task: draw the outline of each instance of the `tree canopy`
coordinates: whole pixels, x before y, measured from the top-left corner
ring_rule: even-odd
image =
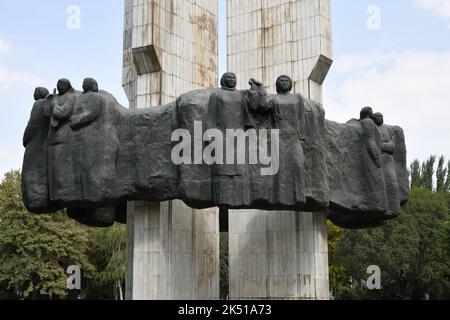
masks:
[[[340,270],[339,276],[345,280],[337,283],[335,276],[331,273],[332,283],[338,298],[383,299],[423,299],[427,296],[432,299],[450,298],[450,226],[449,221],[450,213],[449,170],[450,162],[446,169],[444,157],[439,158],[436,171],[436,157],[433,156],[422,164],[418,161],[414,161],[411,165],[411,172],[412,191],[410,201],[402,211],[400,218],[390,222],[384,227],[365,230],[346,230],[339,233],[336,240],[331,235],[330,240],[334,240],[335,244],[330,245],[330,253],[331,271],[336,269]],[[359,286],[359,280],[368,279],[367,268],[372,265],[380,266],[382,273],[382,290],[357,290]]]
[[[6,174],[0,185],[0,295],[4,295],[9,298],[40,299],[67,299],[71,298],[110,299],[118,299],[123,298],[123,292],[125,273],[126,241],[125,226],[117,225],[106,229],[90,228],[83,226],[68,218],[65,212],[38,215],[29,213],[23,205],[21,193],[21,176],[19,171],[12,171]],[[67,267],[74,265],[80,266],[82,274],[81,291],[68,291],[67,286]]]
[[[0,185],[0,286],[19,295],[24,298],[63,298],[67,296],[67,268],[72,265],[78,265],[84,273],[84,277],[90,277],[94,271],[94,267],[89,261],[86,253],[90,243],[87,230],[71,220],[63,213],[37,215],[28,213],[23,204],[21,194],[20,185],[21,177],[18,171],[8,172]]]

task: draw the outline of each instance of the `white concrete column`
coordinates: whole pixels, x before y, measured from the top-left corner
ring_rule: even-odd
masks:
[[[210,1],[125,0],[124,54],[123,59],[123,87],[127,95],[131,108],[139,108],[165,104],[173,101],[182,94],[190,90],[217,86],[217,2]],[[128,213],[126,298],[138,300],[155,299],[219,299],[219,236],[218,209],[193,210],[179,200],[155,204],[141,202],[129,203]]]
[[[128,240],[132,245],[128,259],[127,288],[127,299],[171,300],[210,299],[219,299],[219,281],[218,277],[219,259],[219,244],[217,240],[218,216],[215,209],[205,210],[199,212],[188,207],[180,201],[171,201],[157,204],[139,202],[131,203],[128,226],[129,233]]]
[[[254,210],[232,210],[230,214],[229,253],[230,293],[230,299],[328,299],[329,295],[328,286],[328,257],[326,219],[323,213],[300,213],[289,211],[278,211],[274,212]]]
[[[331,65],[332,47],[330,0],[290,0],[246,2],[235,0],[228,0],[228,70],[236,72],[240,88],[247,88],[247,82],[252,77],[262,80],[269,93],[274,93],[276,78],[283,73],[293,78],[294,91],[318,102],[322,102],[322,84]],[[229,237],[230,299],[329,299],[327,232],[325,212],[303,213],[283,211],[231,210],[229,220]]]

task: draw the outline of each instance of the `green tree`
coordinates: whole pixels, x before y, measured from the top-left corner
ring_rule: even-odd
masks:
[[[410,172],[411,186],[414,187],[421,187],[422,185],[421,176],[420,163],[418,160],[414,160],[410,167]]]
[[[329,264],[329,273],[330,289],[334,296],[335,294],[350,286],[351,286],[351,278],[343,266],[336,263],[336,249],[337,245],[341,240],[344,229],[341,228],[335,225],[330,221],[327,221],[328,235],[328,242]]]
[[[67,297],[67,267],[71,265],[79,265],[85,277],[90,277],[95,269],[89,262],[86,253],[89,246],[88,233],[87,229],[68,219],[63,212],[39,215],[28,213],[23,204],[21,193],[21,176],[19,171],[12,171],[6,174],[0,185],[0,287],[15,293],[21,297],[34,299],[43,298],[50,299]]]
[[[433,179],[435,171],[434,172],[434,167],[436,160],[436,156],[430,156],[430,158],[422,164],[421,181],[422,179],[422,187],[429,190],[433,190]]]
[[[96,270],[95,276],[87,283],[87,287],[85,293],[86,297],[90,299],[107,299],[124,300],[124,295],[126,268],[126,225],[115,224],[113,227],[104,229],[100,228],[91,228],[90,237],[92,244],[89,250],[89,261],[96,266]]]
[[[445,184],[445,190],[448,192],[450,192],[450,161],[448,161],[447,168],[447,176]]]
[[[447,168],[444,168],[445,163],[445,159],[442,155],[439,159],[438,166],[436,173],[436,192],[444,192],[448,191],[445,184],[446,180],[447,172]]]
[[[229,293],[229,234],[226,232],[220,232],[220,251],[219,255],[220,263],[219,267],[220,273],[220,296],[222,300],[228,299]]]
[[[339,286],[338,298],[387,299],[421,299],[427,294],[436,299],[450,297],[450,224],[449,220],[450,196],[448,185],[450,177],[450,162],[446,169],[444,156],[439,158],[436,172],[435,169],[436,157],[432,156],[422,164],[417,160],[412,163],[410,167],[412,190],[410,201],[402,211],[400,218],[390,222],[384,227],[365,230],[345,230],[337,237],[336,248],[330,247],[330,271],[339,267],[355,281]],[[360,279],[368,279],[367,268],[372,265],[378,265],[382,271],[382,290],[367,291],[359,291],[355,289]]]
[[[421,299],[428,293],[433,298],[443,298],[439,295],[448,288],[448,272],[450,267],[447,253],[445,249],[448,238],[447,229],[448,219],[448,198],[443,194],[435,194],[428,190],[420,188],[415,188],[409,202],[398,219],[389,223],[385,227],[354,231],[348,230],[344,231],[342,239],[337,248],[338,262],[356,279],[368,279],[366,272],[368,265],[378,265],[382,271],[382,283],[383,289],[366,292],[365,298],[406,299]],[[447,290],[446,295],[450,294]]]

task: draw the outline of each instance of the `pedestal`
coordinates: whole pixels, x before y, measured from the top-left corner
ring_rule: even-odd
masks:
[[[219,216],[217,208],[202,210],[195,210],[188,207],[181,201],[171,201],[158,204],[153,204],[142,202],[134,202],[129,204],[128,212],[127,237],[127,260],[126,299],[131,300],[204,300],[219,299]]]
[[[229,220],[229,264],[230,286],[230,299],[308,299],[320,300],[329,299],[328,256],[326,218],[324,213],[300,213],[287,211],[231,210]]]

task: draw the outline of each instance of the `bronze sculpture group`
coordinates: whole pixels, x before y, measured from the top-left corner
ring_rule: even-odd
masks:
[[[360,119],[354,119],[344,124],[326,120],[323,106],[298,94],[291,94],[293,83],[289,76],[280,76],[276,82],[277,95],[268,94],[263,84],[254,79],[249,80],[250,90],[236,90],[236,74],[226,72],[221,80],[221,87],[187,92],[168,105],[132,110],[125,108],[108,92],[99,90],[97,82],[89,77],[83,81],[83,92],[75,91],[67,79],[61,79],[57,85],[58,93],[50,94],[45,88],[37,88],[34,96],[35,102],[24,136],[25,151],[22,186],[24,202],[28,210],[36,213],[53,212],[67,207],[70,217],[88,225],[109,226],[115,221],[126,222],[126,201],[139,200],[156,202],[179,199],[194,208],[206,208],[216,206],[232,209],[290,210],[295,211],[326,211],[333,222],[345,228],[366,228],[380,225],[397,216],[409,197],[409,183],[406,165],[406,150],[404,134],[401,128],[384,124],[383,116],[368,107],[361,111]],[[203,131],[215,130],[224,134],[232,129],[244,133],[254,130],[277,132],[278,170],[272,175],[262,175],[261,171],[268,164],[258,163],[173,163],[171,155],[174,149],[173,132],[181,129],[195,137],[194,126],[202,125]],[[229,152],[227,143],[215,145],[214,152]],[[252,149],[251,142],[247,142],[247,157],[261,149],[260,145]],[[200,142],[211,149],[212,139],[206,139]],[[274,136],[268,140],[273,156]]]

